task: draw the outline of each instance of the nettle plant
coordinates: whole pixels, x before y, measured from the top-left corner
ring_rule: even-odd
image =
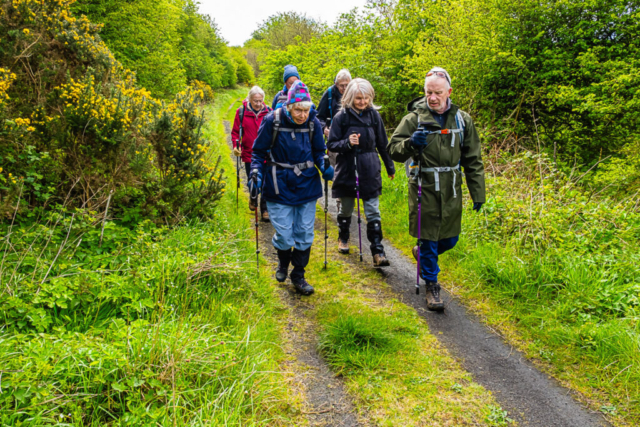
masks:
[[[9,217],[17,204],[24,209],[60,204],[104,212],[108,203],[111,208],[111,216],[135,223],[146,217],[165,224],[178,222],[189,216],[206,217],[222,193],[224,182],[213,158],[207,155],[207,142],[201,139],[200,131],[204,118],[201,113],[202,104],[213,100],[213,91],[205,83],[196,81],[168,103],[153,98],[149,91],[137,85],[135,74],[123,67],[113,56],[98,34],[102,26],[93,24],[85,17],[74,18],[69,11],[70,0],[23,0],[3,3],[0,9],[0,216]]]

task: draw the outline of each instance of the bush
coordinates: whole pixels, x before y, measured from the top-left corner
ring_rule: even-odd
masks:
[[[107,200],[111,201],[112,214],[136,221],[145,217],[171,224],[188,216],[206,216],[223,191],[224,183],[214,159],[206,156],[208,143],[200,138],[200,129],[204,119],[200,112],[201,103],[212,100],[213,92],[207,84],[198,81],[181,92],[168,104],[154,99],[146,89],[137,87],[135,77],[116,60],[97,34],[100,27],[91,23],[84,17],[77,19],[69,15],[69,2],[26,0],[5,5],[0,20],[0,64],[4,67],[0,76],[2,101],[0,109],[0,212],[4,216],[11,215],[17,204],[23,209],[61,204],[70,207],[83,207],[93,210],[106,210]],[[27,66],[8,71],[18,58]],[[31,73],[36,73],[41,80],[33,81]],[[22,58],[26,49],[30,55]]]

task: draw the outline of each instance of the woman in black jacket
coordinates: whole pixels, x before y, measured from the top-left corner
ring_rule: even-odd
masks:
[[[381,165],[378,153],[382,158],[388,175],[392,180],[395,175],[395,167],[387,151],[388,140],[382,120],[373,102],[376,95],[372,86],[366,79],[356,78],[350,82],[343,96],[341,110],[334,116],[327,145],[329,150],[338,153],[336,162],[335,177],[332,187],[332,197],[343,199],[338,215],[339,237],[339,252],[349,254],[349,229],[356,199],[356,161],[359,180],[359,196],[362,201],[367,222],[367,234],[375,267],[389,266],[382,243],[381,217],[379,207],[379,197],[382,192]]]

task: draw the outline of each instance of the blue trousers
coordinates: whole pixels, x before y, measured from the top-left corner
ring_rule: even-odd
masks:
[[[444,239],[437,241],[433,241],[422,239],[420,241],[420,253],[421,277],[427,282],[437,282],[438,276],[440,269],[438,265],[438,256],[456,246],[460,236],[450,238]]]
[[[289,250],[293,247],[299,251],[303,251],[311,247],[314,239],[314,229],[316,209],[316,201],[312,201],[304,204],[292,206],[267,201],[267,207],[270,217],[270,221],[276,231],[272,239],[272,243],[275,248],[281,250]]]

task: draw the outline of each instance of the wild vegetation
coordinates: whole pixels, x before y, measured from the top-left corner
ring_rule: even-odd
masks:
[[[155,69],[156,53],[171,57],[173,51],[144,52],[134,55],[138,62],[123,54],[121,58],[135,67],[133,72],[124,66],[103,41],[100,34],[102,26],[74,13],[69,0],[51,1],[23,0],[3,3],[0,12],[0,144],[0,214],[7,218],[17,203],[19,215],[30,209],[59,205],[105,211],[108,204],[114,216],[134,223],[147,218],[158,222],[175,223],[186,217],[206,217],[211,205],[218,199],[223,188],[216,163],[206,161],[208,147],[201,135],[204,119],[198,106],[213,99],[212,87],[197,78],[206,76],[186,73],[190,79],[175,80],[167,89],[152,85],[153,91],[171,97],[166,100],[158,99],[136,79],[140,76],[144,81],[147,65],[156,77],[163,73]],[[228,49],[216,35],[213,26],[185,4],[178,15],[201,23],[203,39],[189,39],[185,33],[179,40],[183,43],[192,40],[191,49],[204,49],[209,44],[231,57],[239,57],[239,53]],[[148,15],[125,14],[132,19],[141,19],[137,27],[116,34],[140,35],[151,29],[161,30]],[[236,68],[230,58],[226,65],[233,71],[216,87],[232,85],[237,82]],[[211,61],[198,67],[210,70],[215,59],[210,52],[200,56]],[[113,43],[118,48],[139,43],[133,39]],[[155,21],[162,19],[163,8],[153,9]],[[195,61],[198,57],[189,52],[185,57]],[[244,60],[247,77],[251,71]],[[124,2],[134,7],[142,4]],[[182,23],[194,31],[193,25]],[[126,20],[113,17],[123,24]],[[169,75],[163,82],[172,81]]]

